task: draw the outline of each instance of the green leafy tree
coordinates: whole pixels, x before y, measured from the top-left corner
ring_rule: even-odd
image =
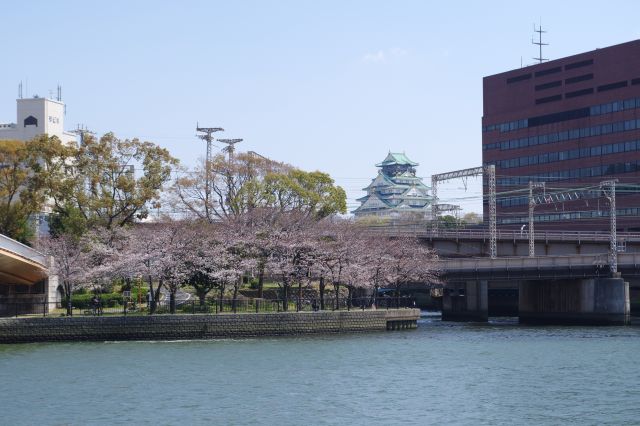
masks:
[[[0,144],[0,233],[4,234],[24,243],[28,243],[33,234],[33,230],[29,220],[36,213],[40,212],[45,200],[43,188],[44,179],[44,173],[30,168],[30,165],[37,163],[39,156],[35,155],[36,151],[30,149],[26,142],[11,140],[2,140]]]
[[[338,213],[346,213],[346,194],[343,188],[334,185],[334,181],[328,174],[318,171],[308,172],[293,168],[285,173],[273,173],[265,176],[263,189],[268,206],[276,207],[284,211],[299,211],[311,217],[322,218]]]
[[[149,142],[143,142],[137,139],[119,139],[112,133],[107,133],[99,139],[88,137],[81,146],[72,150],[67,162],[71,164],[66,175],[61,181],[54,181],[50,187],[55,204],[55,211],[60,217],[58,223],[62,229],[81,230],[83,221],[89,226],[96,225],[103,226],[109,229],[116,226],[123,226],[136,220],[148,217],[148,206],[159,207],[161,191],[165,183],[170,180],[172,168],[178,164],[178,160],[172,157],[167,150]]]
[[[183,170],[181,175],[175,182],[172,189],[172,202],[178,207],[186,210],[198,219],[202,219],[211,223],[222,220],[235,218],[256,208],[266,205],[264,189],[262,183],[265,176],[271,173],[281,173],[292,167],[255,154],[241,153],[235,155],[230,159],[221,154],[215,156],[207,166],[205,160],[193,170]]]

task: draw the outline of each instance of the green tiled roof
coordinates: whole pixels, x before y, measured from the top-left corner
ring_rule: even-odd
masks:
[[[390,152],[384,160],[380,163],[376,164],[376,167],[380,167],[397,164],[397,165],[401,165],[418,166],[419,164],[412,161],[408,159],[404,153],[392,153]]]

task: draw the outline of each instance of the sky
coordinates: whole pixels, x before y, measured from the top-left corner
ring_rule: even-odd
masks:
[[[542,56],[554,59],[640,38],[640,1],[446,1],[241,1],[32,1],[7,0],[2,5],[0,85],[0,122],[14,122],[18,84],[22,81],[28,95],[50,96],[61,83],[63,100],[67,105],[65,127],[70,130],[81,124],[100,134],[111,131],[120,137],[138,137],[164,146],[187,167],[192,166],[205,154],[204,143],[195,137],[195,125],[225,128],[219,137],[245,139],[236,149],[251,150],[309,171],[318,170],[329,173],[347,192],[349,210],[356,208],[363,189],[377,173],[376,165],[390,152],[402,152],[419,164],[417,172],[430,185],[430,175],[481,165],[482,77],[532,64],[538,48],[531,44],[534,23],[542,23],[547,43]],[[481,181],[472,178],[465,189],[462,181],[452,181],[439,188],[440,202],[460,204],[466,212],[481,212]]]

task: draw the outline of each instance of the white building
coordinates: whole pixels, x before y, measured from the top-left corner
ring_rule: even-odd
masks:
[[[38,97],[37,95],[32,98],[17,98],[17,123],[0,123],[0,140],[11,140],[30,141],[35,137],[44,134],[57,137],[65,144],[76,144],[77,140],[76,134],[64,131],[65,104],[60,100]],[[35,228],[35,232],[39,235],[46,235],[50,232],[46,217],[51,211],[51,206],[47,204],[41,213],[31,217]]]
[[[63,101],[46,98],[41,98],[36,95],[32,98],[17,99],[17,121],[14,123],[0,123],[0,140],[5,140],[9,139],[16,140],[28,141],[41,134],[47,134],[50,136],[57,136],[64,144],[75,143],[77,139],[75,134],[64,131],[64,117],[65,107]]]

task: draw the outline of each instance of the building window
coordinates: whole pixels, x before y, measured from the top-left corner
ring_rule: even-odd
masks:
[[[535,76],[538,77],[544,76],[560,72],[561,71],[561,67],[553,67],[555,68],[551,68],[535,72]]]
[[[625,87],[628,85],[628,81],[619,81],[621,82],[612,83],[604,85],[598,86],[598,92],[612,90],[620,88]]]
[[[529,74],[525,74],[513,77],[507,79],[507,84],[515,83],[518,82],[531,79],[532,76],[531,73],[527,73]]]
[[[38,122],[37,118],[33,117],[31,115],[24,119],[24,127],[28,126],[29,125],[33,125],[37,127],[38,127]]]
[[[562,99],[562,95],[556,95],[552,96],[536,99],[535,103],[537,104],[541,104],[551,102],[558,101]]]
[[[569,70],[583,67],[588,66],[593,64],[593,59],[587,59],[589,60],[585,60],[565,65],[564,70]]]
[[[568,99],[575,98],[579,96],[589,95],[593,93],[593,87],[591,87],[587,89],[577,90],[575,92],[571,92],[565,93],[564,97]]]
[[[562,81],[560,80],[556,81],[555,81],[538,85],[535,86],[535,91],[543,90],[551,88],[558,87],[562,85]]]
[[[565,84],[572,84],[576,83],[593,79],[593,74],[591,73],[592,74],[587,74],[569,78],[565,79]]]

